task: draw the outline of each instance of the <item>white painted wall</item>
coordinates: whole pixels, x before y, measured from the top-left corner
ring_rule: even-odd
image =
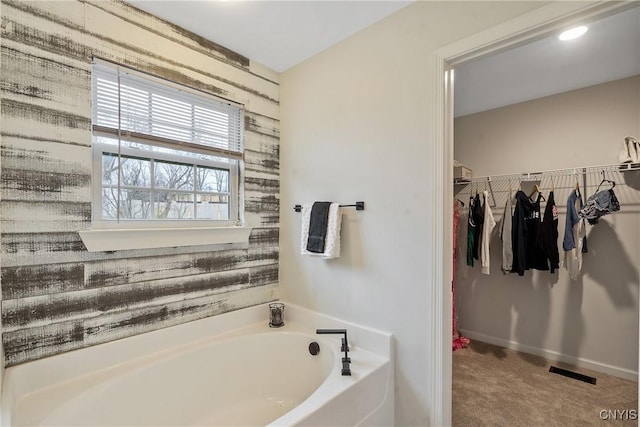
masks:
[[[638,270],[640,255],[640,172],[608,173],[608,178],[617,181],[615,191],[622,206],[621,211],[606,217],[596,226],[588,226],[588,254],[584,254],[582,278],[572,282],[564,268],[552,276],[549,272],[527,271],[524,277],[501,274],[500,267],[502,246],[497,233],[498,225],[491,236],[491,276],[481,275],[479,264],[468,270],[464,256],[459,259],[456,277],[456,302],[460,329],[472,337],[513,347],[629,378],[637,376],[638,358]],[[629,78],[459,118],[455,122],[455,158],[471,168],[476,176],[616,163],[625,135],[640,137],[640,76]],[[567,198],[575,183],[573,176],[544,180],[541,185],[545,195],[554,184],[557,205],[560,210],[558,243],[562,259],[562,242]],[[508,191],[508,183],[495,181],[494,188],[499,207],[493,211],[500,219]],[[587,196],[594,193],[601,178],[597,173],[588,176]],[[458,198],[467,201],[471,187],[458,193]],[[466,217],[461,224],[461,233],[466,233]]]
[[[282,299],[341,318],[391,332],[396,338],[396,425],[429,425],[431,392],[430,383],[437,368],[431,359],[432,327],[428,321],[432,286],[443,286],[429,282],[434,247],[431,232],[434,212],[442,207],[428,204],[433,188],[434,173],[428,166],[435,150],[428,124],[434,122],[435,108],[433,86],[435,67],[434,50],[545,4],[541,2],[417,2],[286,72],[281,77],[281,187],[280,290]],[[343,219],[341,258],[329,261],[300,256],[300,219],[292,205],[314,200],[333,200],[343,203],[366,201],[366,211],[347,210]]]

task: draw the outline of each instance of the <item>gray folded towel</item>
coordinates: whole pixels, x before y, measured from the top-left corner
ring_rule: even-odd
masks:
[[[327,231],[330,202],[315,202],[313,204],[310,216],[309,235],[307,242],[307,251],[315,253],[323,253],[325,248],[325,242]]]

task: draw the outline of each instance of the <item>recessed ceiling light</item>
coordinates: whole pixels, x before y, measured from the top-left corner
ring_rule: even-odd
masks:
[[[587,32],[588,28],[585,26],[577,26],[579,27],[572,28],[566,31],[565,31],[559,35],[559,39],[564,41],[569,40],[575,39],[583,35]]]

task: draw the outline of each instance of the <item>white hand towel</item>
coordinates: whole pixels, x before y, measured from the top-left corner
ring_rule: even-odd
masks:
[[[301,216],[301,224],[302,228],[301,233],[301,254],[303,255],[312,254],[306,250],[309,233],[311,212],[313,204],[311,203],[307,203],[302,205]]]
[[[340,256],[340,235],[342,210],[338,203],[331,203],[329,210],[327,230],[325,241],[325,251],[322,253],[313,253],[306,250],[309,233],[310,220],[313,203],[302,204],[302,217],[301,221],[302,225],[301,240],[301,255],[319,256],[326,259],[336,258]]]

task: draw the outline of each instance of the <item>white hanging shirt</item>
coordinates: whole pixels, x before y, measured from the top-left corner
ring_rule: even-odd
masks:
[[[511,196],[509,196],[505,205],[501,227],[500,236],[503,244],[502,253],[502,264],[501,269],[506,274],[510,272],[512,268],[513,260],[512,235],[512,225],[513,217]]]
[[[488,199],[488,193],[485,189],[483,193],[484,201],[484,220],[482,234],[481,249],[481,256],[482,274],[490,274],[490,261],[489,246],[491,233],[496,224],[496,223],[491,210]]]

